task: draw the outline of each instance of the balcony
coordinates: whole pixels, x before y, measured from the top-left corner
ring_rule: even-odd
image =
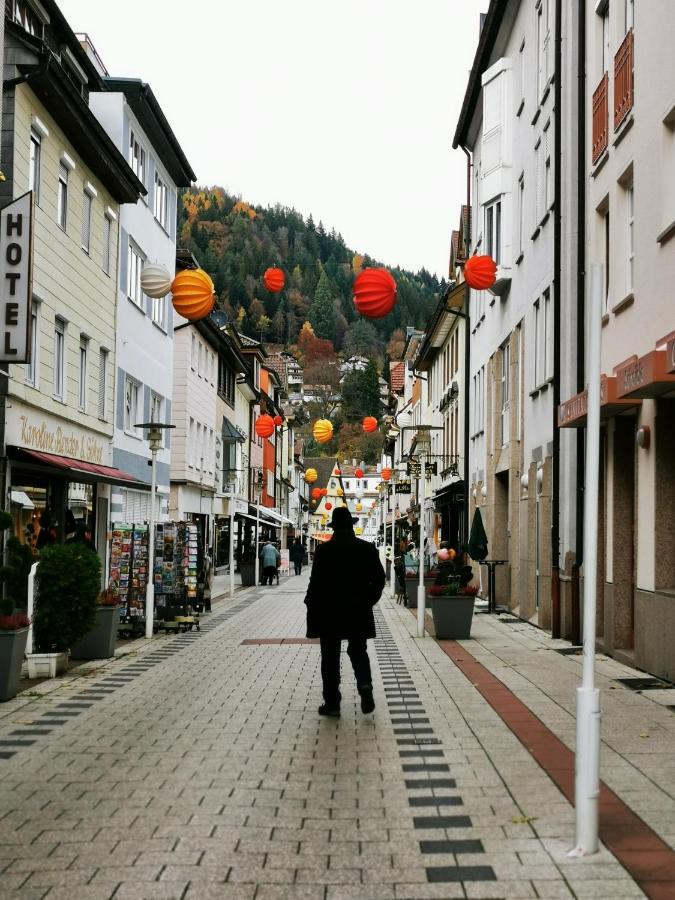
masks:
[[[592,161],[594,165],[608,147],[608,75],[606,71],[593,95],[592,106]]]
[[[616,131],[629,113],[633,106],[633,30],[630,29],[614,58],[614,130]]]

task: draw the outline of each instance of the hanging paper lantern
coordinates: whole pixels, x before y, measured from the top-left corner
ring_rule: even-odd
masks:
[[[448,548],[440,548],[438,551],[438,559],[442,561],[446,561],[450,558],[450,554]]]
[[[392,470],[386,467],[381,470],[381,476],[383,480],[383,481],[388,482],[391,478],[392,474]]]
[[[143,265],[140,281],[143,292],[149,297],[158,299],[167,295],[171,289],[172,278],[166,268],[160,265],[152,264]]]
[[[360,468],[356,468],[355,473],[354,472],[356,478],[360,479],[362,478],[364,474],[363,470],[359,467]]]
[[[262,438],[268,438],[274,433],[274,421],[271,416],[264,414],[257,418],[255,429],[257,435]]]
[[[196,321],[209,315],[215,305],[214,286],[209,274],[200,269],[187,269],[178,273],[172,282],[171,289],[173,297],[173,305],[176,312],[190,321]]]
[[[304,479],[307,484],[312,484],[317,480],[318,476],[317,471],[313,468],[308,468],[304,475]]]
[[[356,512],[361,512],[363,507],[361,503],[356,503],[355,508]]]
[[[325,508],[326,510],[330,510],[332,509],[332,505],[330,502],[326,502],[325,504]]]
[[[370,507],[374,509],[376,506],[376,501],[372,501],[371,505],[372,506]]]
[[[313,435],[316,441],[320,444],[324,444],[330,441],[333,435],[333,427],[331,422],[326,419],[318,419],[313,426]]]
[[[284,288],[285,282],[285,276],[283,271],[279,268],[273,267],[266,270],[263,277],[263,282],[266,289],[270,292],[275,293],[279,292]]]
[[[273,419],[274,424],[277,428],[278,427],[282,426],[283,422],[283,417],[280,415],[276,415]]]
[[[316,500],[320,499],[322,495],[321,490],[320,488],[314,488],[312,491],[312,499]]]
[[[339,487],[336,490],[336,495],[339,497],[343,497],[344,493],[343,489]]]
[[[371,433],[376,431],[378,427],[378,423],[376,417],[368,416],[364,418],[362,423],[363,431],[367,433]]]
[[[395,305],[397,288],[395,280],[388,270],[381,268],[369,268],[363,270],[356,278],[353,285],[354,304],[359,313],[368,318],[381,318],[387,315]]]
[[[497,267],[495,262],[489,255],[474,255],[467,260],[464,269],[464,275],[466,283],[472,288],[478,290],[483,290],[491,288],[495,284]]]

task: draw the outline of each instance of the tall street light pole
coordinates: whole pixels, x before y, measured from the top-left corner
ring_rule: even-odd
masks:
[[[426,481],[426,466],[431,444],[429,429],[418,429],[415,441],[421,464],[419,498],[419,545],[418,549],[419,563],[418,601],[417,624],[417,636],[421,638],[425,637],[425,615],[426,611],[425,600],[424,572],[425,527]]]
[[[259,557],[259,539],[260,517],[260,499],[262,491],[262,484],[256,475],[253,492],[256,508],[256,525],[255,548],[254,575],[256,587],[259,585],[259,574],[260,576],[259,566],[260,562]]]
[[[391,509],[392,519],[391,542],[391,555],[390,578],[390,589],[392,598],[396,597],[395,584],[395,572],[394,568],[395,556],[395,528],[396,520],[395,511],[397,507],[396,496],[396,486],[398,479],[398,470],[394,468],[392,474],[392,500]]]

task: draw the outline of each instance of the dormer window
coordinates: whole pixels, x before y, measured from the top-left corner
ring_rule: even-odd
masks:
[[[49,21],[49,17],[39,4],[35,4],[31,3],[26,0],[13,0],[13,21],[33,36],[42,38],[44,23]]]

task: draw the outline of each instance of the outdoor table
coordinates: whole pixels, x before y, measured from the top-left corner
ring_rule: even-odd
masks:
[[[488,570],[488,607],[487,612],[490,613],[497,612],[495,592],[496,572],[496,567],[499,565],[505,565],[509,560],[498,560],[484,560],[480,561],[480,564],[486,566]]]

